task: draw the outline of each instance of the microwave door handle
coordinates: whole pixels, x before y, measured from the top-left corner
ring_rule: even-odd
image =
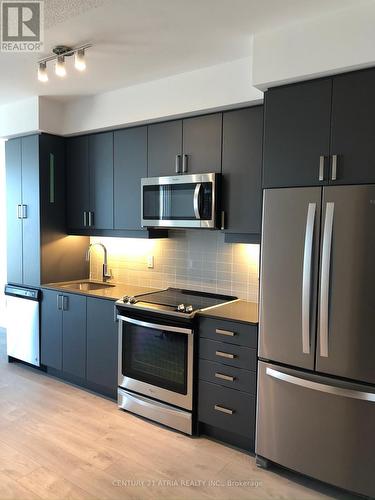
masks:
[[[200,192],[202,185],[201,183],[198,183],[195,188],[193,201],[194,213],[197,220],[198,218],[198,221],[201,217],[199,207],[199,198]]]

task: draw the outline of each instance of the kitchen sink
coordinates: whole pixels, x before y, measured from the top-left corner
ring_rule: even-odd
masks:
[[[72,283],[61,285],[62,288],[65,288],[83,291],[99,290],[109,288],[114,286],[116,285],[106,283],[88,282],[74,282],[76,283]]]

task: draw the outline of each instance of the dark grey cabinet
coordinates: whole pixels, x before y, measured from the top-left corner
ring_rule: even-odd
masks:
[[[137,230],[141,229],[141,181],[142,177],[147,177],[147,127],[137,127],[114,132],[114,228],[120,230]]]
[[[57,370],[62,370],[62,308],[61,304],[62,298],[62,294],[52,290],[42,289],[41,314],[41,363],[46,366],[50,367]]]
[[[89,160],[88,149],[89,141],[88,136],[80,136],[67,139],[67,157],[66,161],[67,171],[67,224],[69,229],[79,229],[88,227],[88,212],[90,207],[89,194],[90,187],[89,184]]]
[[[332,106],[331,164],[330,180],[332,184],[350,184],[375,183],[375,168],[374,161],[375,153],[374,130],[375,102],[374,92],[375,84],[375,69],[370,69],[337,76],[333,77]],[[335,172],[332,172],[332,160],[336,161]],[[331,179],[334,173],[335,179]]]
[[[226,320],[221,320],[210,318],[199,318],[199,349],[198,414],[199,428],[200,432],[237,446],[250,450],[254,450],[255,438],[256,379],[257,361],[257,327],[254,325]]]
[[[88,225],[96,229],[113,229],[113,131],[107,133],[95,134],[89,136],[88,150],[89,166],[89,201],[90,208],[88,216]]]
[[[150,125],[148,128],[148,177],[167,176],[182,172],[182,119],[176,121],[172,121]]]
[[[65,207],[65,150],[63,138],[47,134],[42,134],[13,139],[6,142],[7,223],[7,266],[9,283],[38,286],[44,283],[87,277],[87,265],[84,258],[84,249],[88,243],[86,239],[74,240],[66,238]]]
[[[117,389],[117,374],[118,340],[117,329],[118,323],[116,323],[114,313],[114,302],[112,301],[88,297],[87,302],[87,380],[106,391],[111,397],[116,397]]]
[[[323,79],[272,89],[265,94],[265,117],[263,171],[263,187],[313,186],[323,184],[328,178],[328,159],[329,155],[332,79]]]
[[[72,231],[94,229],[113,229],[113,132],[75,137],[67,139],[67,193],[68,215],[68,229]]]
[[[183,121],[183,143],[182,172],[190,174],[209,173],[221,173],[222,129],[222,113],[217,113],[203,116],[185,119]]]
[[[222,122],[222,113],[214,114],[155,124],[148,126],[148,177],[167,176],[184,173],[189,174],[212,172],[221,173]]]
[[[86,296],[71,294],[64,294],[62,298],[62,325],[63,339],[62,362],[62,370],[66,373],[84,380],[86,373]]]
[[[57,291],[42,289],[41,317],[41,362],[48,367],[61,371],[71,376],[81,379],[85,379],[86,369],[86,297],[81,295],[68,294]]]
[[[223,148],[222,169],[224,224],[225,232],[237,236],[237,241],[247,241],[246,235],[251,235],[259,240],[261,228],[261,205],[262,197],[261,180],[262,158],[263,114],[263,105],[255,107],[226,112],[223,115]]]

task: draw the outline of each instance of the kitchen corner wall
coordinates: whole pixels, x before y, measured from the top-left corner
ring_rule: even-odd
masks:
[[[169,239],[148,240],[117,238],[107,238],[91,237],[91,243],[100,242],[107,246],[109,267],[112,271],[114,280],[122,283],[159,288],[172,287],[179,287],[237,296],[248,301],[258,302],[259,274],[259,245],[235,244],[224,243],[224,235],[215,231],[175,231],[169,231]],[[91,267],[91,278],[96,279],[101,279],[103,253],[99,246],[92,252]],[[148,256],[154,256],[154,267],[151,269],[147,267]]]

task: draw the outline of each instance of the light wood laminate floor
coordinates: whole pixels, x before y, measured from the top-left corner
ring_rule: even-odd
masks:
[[[256,468],[254,457],[205,438],[190,438],[119,410],[115,403],[65,383],[17,363],[8,364],[5,352],[5,335],[0,331],[0,499],[47,499],[197,499],[296,499],[352,498],[335,489],[279,469],[266,471]]]

